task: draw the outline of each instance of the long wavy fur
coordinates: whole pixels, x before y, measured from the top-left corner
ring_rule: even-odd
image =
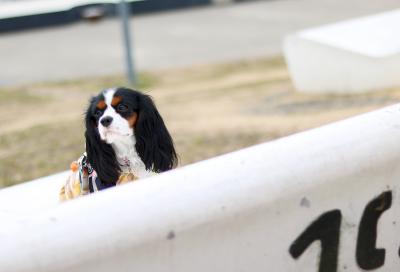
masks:
[[[149,96],[142,94],[139,97],[139,117],[135,128],[136,144],[136,149],[147,169],[158,173],[169,170],[175,167],[177,163],[177,156],[174,147],[173,141],[163,121],[152,100]]]
[[[102,183],[109,185],[115,185],[119,178],[121,170],[117,161],[116,156],[114,150],[112,146],[101,140],[97,127],[96,120],[93,116],[91,110],[93,101],[93,98],[86,113],[85,123],[86,127],[85,137],[86,139],[86,149],[87,157],[88,161],[93,168],[96,172]]]

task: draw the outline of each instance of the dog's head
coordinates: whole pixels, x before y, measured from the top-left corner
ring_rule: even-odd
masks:
[[[111,144],[124,140],[127,137],[135,137],[136,141],[135,147],[138,154],[148,170],[156,172],[162,172],[171,169],[175,166],[177,159],[172,139],[163,121],[152,100],[149,96],[137,91],[121,87],[122,88],[107,89],[91,99],[85,118],[86,128],[85,136],[86,138],[86,148],[88,159],[94,169],[102,182],[111,183],[115,183],[118,179],[120,173],[120,169],[113,149]]]

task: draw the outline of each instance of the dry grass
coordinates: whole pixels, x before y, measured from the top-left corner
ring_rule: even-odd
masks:
[[[145,90],[152,95],[174,138],[183,165],[265,141],[277,138],[398,102],[400,97],[400,89],[383,91],[361,95],[341,96],[307,95],[296,93],[291,85],[286,67],[281,58],[275,58],[216,65],[210,65],[142,74],[138,89]],[[6,186],[67,169],[70,162],[82,153],[84,145],[83,136],[82,114],[91,95],[95,94],[105,87],[123,85],[123,76],[116,76],[39,84],[0,89],[0,186]]]

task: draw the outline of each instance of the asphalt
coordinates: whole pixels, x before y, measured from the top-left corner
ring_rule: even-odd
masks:
[[[133,44],[135,66],[137,70],[155,70],[182,67],[199,64],[225,62],[233,60],[255,58],[281,54],[283,37],[298,30],[319,25],[400,8],[398,0],[367,1],[363,0],[276,0],[274,1],[255,1],[229,5],[213,6],[137,16],[130,21]],[[61,80],[115,74],[124,72],[124,55],[120,20],[113,18],[94,23],[83,22],[64,26],[0,35],[0,85],[15,85],[33,82]]]

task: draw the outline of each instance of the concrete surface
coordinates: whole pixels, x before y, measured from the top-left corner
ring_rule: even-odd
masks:
[[[397,105],[347,120],[208,160],[60,204],[56,200],[61,174],[0,191],[0,271],[15,272],[79,272],[127,271],[154,272],[266,272],[321,272],[369,271],[392,272],[400,270],[399,256],[400,172],[400,111]]]
[[[331,93],[351,94],[400,87],[400,79],[399,75],[400,63],[400,9],[392,11],[381,13],[372,16],[368,16],[301,31],[289,36],[285,40],[284,53],[294,85],[301,92],[322,94]]]
[[[180,67],[195,64],[226,61],[245,58],[252,58],[280,54],[283,37],[288,34],[300,29],[354,17],[399,8],[398,0],[365,1],[361,0],[280,0],[278,1],[258,1],[229,5],[215,6],[140,16],[132,19],[136,67],[141,70]],[[79,78],[91,76],[121,73],[124,68],[120,22],[114,18],[94,24],[83,23],[48,29],[0,35],[0,58],[2,67],[0,71],[0,84],[17,84],[29,82]]]

